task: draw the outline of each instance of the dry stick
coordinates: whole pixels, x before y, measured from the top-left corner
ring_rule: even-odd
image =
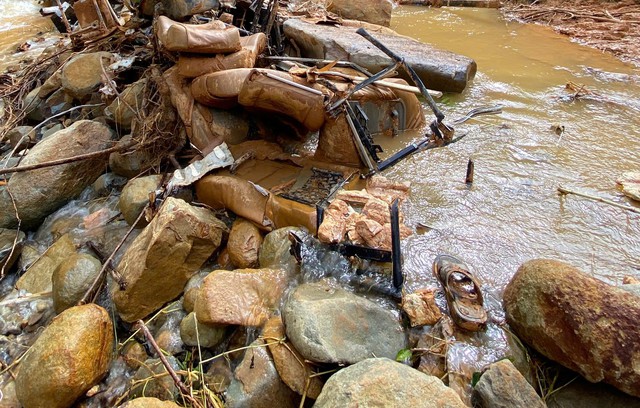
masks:
[[[90,153],[70,157],[36,164],[0,169],[0,175],[27,171],[50,167],[98,157],[104,155],[129,149],[137,143],[135,142],[131,142],[126,144],[116,146],[106,149]]]
[[[625,210],[640,214],[640,209],[634,207],[623,205],[613,201],[599,197],[567,189],[559,185],[558,190],[561,194],[572,194],[589,199],[611,205]]]
[[[112,261],[116,254],[124,244],[127,238],[128,238],[135,228],[135,227],[142,218],[149,207],[149,202],[147,204],[138,216],[127,232],[118,244],[114,250],[104,263],[100,271],[83,297],[78,304],[79,305],[86,304],[87,300],[91,294],[97,287],[107,269],[112,270],[115,274],[115,270],[110,266]],[[113,277],[117,279],[116,275]]]
[[[166,358],[150,332],[142,320],[138,320],[137,324],[142,331],[146,338],[153,348],[158,355],[161,361],[172,378],[175,384],[183,395],[193,404],[196,406],[200,406],[200,403],[192,397],[190,392],[184,384],[177,375],[166,359]]]

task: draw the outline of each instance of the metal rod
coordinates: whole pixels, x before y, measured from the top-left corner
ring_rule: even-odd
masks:
[[[308,92],[318,95],[324,95],[322,92],[317,90],[292,81],[275,75],[268,72],[264,72],[267,77],[275,80],[289,85]]]
[[[349,91],[341,99],[337,101],[328,108],[329,113],[334,110],[341,105],[346,101],[354,94],[360,90],[372,84],[376,81],[382,79],[387,75],[395,70],[401,63],[397,62],[391,65],[374,75],[370,77],[359,83]]]
[[[346,67],[353,68],[362,73],[368,77],[373,76],[370,72],[365,69],[357,64],[347,61],[341,61],[322,59],[308,58],[300,57],[278,56],[264,56],[263,59],[271,60],[276,61],[287,61],[307,63],[320,64],[329,64],[336,63],[336,67]]]
[[[393,284],[397,291],[401,293],[404,280],[402,269],[401,244],[400,243],[399,208],[399,200],[396,198],[390,206],[391,229],[392,247],[392,262]]]
[[[370,173],[375,173],[376,169],[374,166],[370,157],[360,138],[354,123],[352,119],[345,109],[345,116],[348,124],[351,130],[353,140],[356,146],[356,148],[361,159],[368,169]]]
[[[363,28],[359,28],[356,33],[362,36],[370,42],[395,61],[402,65],[421,92],[432,110],[438,121],[441,121],[446,117],[439,109],[420,78],[410,65],[405,62],[404,58],[399,57],[399,56],[385,46],[379,41],[372,36]]]

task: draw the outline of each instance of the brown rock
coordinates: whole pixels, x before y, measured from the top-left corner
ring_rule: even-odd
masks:
[[[126,87],[116,99],[109,106],[109,110],[113,116],[114,121],[121,127],[125,129],[130,129],[132,124],[133,119],[135,119],[142,108],[143,98],[145,90],[148,84],[148,80],[144,78]]]
[[[365,243],[368,246],[374,248],[389,250],[391,249],[391,237],[390,224],[386,224],[387,228],[373,220],[365,218],[356,222],[355,230]]]
[[[208,209],[194,207],[181,200],[169,197],[165,202],[153,220],[134,241],[124,254],[117,269],[122,274],[126,289],[121,291],[118,285],[113,285],[112,296],[117,309],[123,320],[130,322],[140,319],[157,310],[165,303],[179,296],[188,280],[202,265],[220,245],[226,226]]]
[[[163,179],[163,175],[152,175],[133,179],[128,182],[123,189],[119,199],[118,206],[126,221],[129,225],[133,225],[138,217],[149,201],[149,194],[155,191],[159,186]],[[141,228],[149,224],[143,216],[136,226]]]
[[[229,257],[234,266],[241,269],[258,267],[259,263],[258,259],[260,246],[261,246],[263,239],[259,229],[252,223],[244,219],[239,218],[233,224],[229,236],[227,247]]]
[[[94,92],[102,84],[103,68],[107,70],[113,56],[110,52],[97,52],[95,53],[79,54],[69,60],[64,66],[61,72],[61,84],[63,89],[75,97],[80,98]]]
[[[136,398],[121,405],[119,405],[119,408],[179,408],[180,406],[175,403],[171,401],[163,401],[159,399],[151,397],[143,397],[139,398]]]
[[[319,161],[330,162],[350,166],[359,167],[361,163],[360,157],[356,148],[345,114],[341,114],[335,118],[327,118],[324,125],[321,129],[318,141],[318,146],[313,157]]]
[[[286,334],[284,325],[280,316],[273,316],[265,325],[263,331],[263,335],[267,341],[276,368],[283,382],[289,386],[292,390],[301,395],[305,395],[312,399],[316,399],[322,390],[323,382],[319,377],[310,377],[314,372],[304,359],[289,341],[279,342],[275,342],[275,339],[286,339]],[[309,380],[309,384],[307,386],[307,380]]]
[[[390,212],[388,204],[384,201],[377,198],[369,199],[363,208],[362,213],[368,218],[377,222],[382,225],[390,222]]]
[[[94,304],[88,304],[67,309],[52,321],[36,341],[20,364],[20,369],[16,378],[16,390],[19,401],[25,408],[36,407],[66,408],[72,406],[73,402],[98,382],[107,372],[111,359],[113,343],[113,328],[109,313],[101,307]]]
[[[546,408],[545,404],[532,387],[508,359],[504,359],[490,365],[488,369],[482,375],[473,390],[473,399],[474,407],[483,408],[509,408],[513,407]]]
[[[547,357],[582,375],[591,382],[604,381],[633,396],[640,397],[640,367],[638,360],[640,353],[640,297],[586,275],[570,265],[559,261],[540,259],[527,262],[521,266],[505,290],[504,299],[507,321],[519,338]]]
[[[204,324],[220,324],[250,326],[260,326],[265,323],[276,307],[287,285],[288,277],[285,271],[272,269],[241,269],[233,271],[218,270],[210,273],[205,279],[197,297],[194,310],[200,322]]]
[[[337,243],[343,241],[347,228],[346,220],[354,210],[345,202],[335,198],[325,210],[323,222],[318,230],[318,237],[321,242],[328,243]]]
[[[77,304],[89,289],[91,285],[98,275],[102,266],[99,260],[88,254],[80,254],[74,252],[58,265],[54,271],[52,277],[52,292],[55,311],[59,313]]]
[[[373,196],[369,194],[366,190],[340,190],[336,195],[336,199],[342,200],[350,204],[356,204],[361,206],[366,204],[368,200],[372,198]]]
[[[408,316],[411,323],[411,327],[426,325],[433,325],[439,321],[442,316],[442,313],[435,302],[435,290],[431,289],[422,289],[403,297],[402,302],[402,308]]]
[[[389,0],[331,0],[327,9],[339,15],[344,18],[349,19],[363,21],[388,27],[390,25],[393,3]]]
[[[71,256],[76,254],[76,249],[69,235],[65,234],[57,240],[45,252],[20,278],[16,284],[16,288],[33,293],[47,292],[52,290],[52,277],[54,272],[58,266]]]

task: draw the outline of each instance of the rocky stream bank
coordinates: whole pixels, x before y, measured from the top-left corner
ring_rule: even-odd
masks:
[[[368,137],[387,137],[416,129],[428,134],[423,149],[455,143],[442,129],[427,126],[426,113],[405,78],[392,78],[354,90],[358,83],[394,62],[355,32],[362,27],[402,56],[434,93],[462,91],[477,69],[474,60],[394,34],[388,27],[391,11],[390,2],[335,2],[327,11],[319,3],[259,2],[255,5],[212,1],[144,1],[135,5],[77,0],[69,33],[34,63],[15,66],[1,77],[0,242],[0,407],[291,407],[394,406],[449,407],[640,406],[640,292],[633,276],[621,288],[605,284],[567,264],[551,260],[533,260],[522,265],[504,293],[504,311],[489,313],[488,328],[503,332],[513,345],[507,354],[478,370],[456,368],[448,351],[454,340],[476,344],[482,334],[462,329],[450,317],[452,303],[433,290],[403,291],[395,240],[413,234],[415,225],[406,225],[401,203],[412,193],[410,184],[392,182],[377,174],[385,164],[367,149]]]

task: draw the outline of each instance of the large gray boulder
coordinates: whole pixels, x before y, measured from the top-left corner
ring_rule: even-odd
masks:
[[[18,374],[15,381],[17,397],[24,408],[38,407],[65,408],[72,406],[74,401],[99,382],[106,373],[111,362],[113,350],[113,328],[109,313],[101,307],[94,304],[89,304],[68,309],[59,315],[44,331],[36,341],[20,364]]]
[[[406,365],[384,358],[370,358],[339,371],[329,378],[315,404],[313,408],[351,407],[349,408],[390,407],[452,408],[462,408],[466,406],[454,391],[443,384],[439,378],[424,374]]]
[[[492,364],[489,366],[488,370],[484,372],[475,386],[473,392],[473,398],[474,406],[480,408],[509,408],[516,407],[539,408],[545,408],[546,406],[542,400],[536,393],[534,389],[526,380],[510,361],[505,359]]]
[[[21,229],[31,229],[40,224],[45,217],[82,192],[84,188],[93,183],[106,169],[108,156],[104,155],[95,158],[13,174],[7,185],[13,196],[22,222]],[[111,147],[112,132],[110,128],[98,122],[87,120],[80,120],[67,128],[59,131],[38,143],[22,161],[21,165],[32,165],[94,152]],[[10,195],[5,188],[0,188],[0,224],[0,228],[14,228],[17,224]]]
[[[326,363],[343,363],[352,364],[373,356],[395,358],[397,352],[406,346],[405,334],[398,318],[391,312],[371,301],[339,288],[333,288],[324,283],[302,284],[293,292],[288,300],[283,313],[287,336],[302,356],[311,361]]]
[[[507,322],[518,337],[543,355],[580,374],[592,382],[604,381],[633,396],[640,397],[640,297],[591,277],[568,264],[553,260],[540,259],[527,262],[520,267],[505,290],[504,300]]]
[[[116,284],[112,285],[112,298],[122,319],[128,322],[134,322],[161,308],[163,304],[179,296],[182,292],[187,282],[220,245],[223,233],[228,229],[210,210],[191,206],[182,200],[169,197],[150,224],[145,228],[126,251],[117,267],[123,278],[124,288]]]
[[[294,40],[304,57],[335,60],[351,61],[375,73],[390,65],[393,61],[364,38],[356,33],[359,24],[338,26],[318,25],[299,19],[288,19],[284,25],[285,34]],[[405,59],[408,64],[412,66],[427,88],[445,92],[462,92],[475,74],[477,67],[475,61],[467,57],[443,50],[407,37],[395,34],[390,29],[378,30],[373,25],[367,25],[367,30],[387,47]],[[397,70],[403,76],[405,71]]]

